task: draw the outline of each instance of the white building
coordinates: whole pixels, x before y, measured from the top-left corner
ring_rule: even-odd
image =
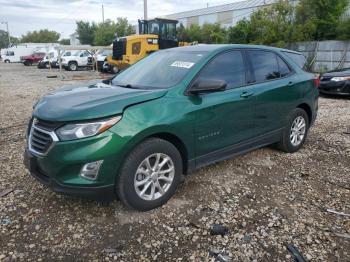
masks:
[[[279,0],[246,0],[242,1],[232,3],[199,9],[172,14],[164,16],[164,18],[175,19],[179,21],[179,24],[183,24],[183,26],[188,27],[193,24],[196,24],[201,26],[206,23],[220,23],[224,27],[234,26],[239,21],[245,18],[249,18],[252,13],[258,9],[268,6],[278,1]],[[289,0],[293,5],[297,3],[297,0]]]
[[[77,32],[74,33],[69,36],[70,38],[70,45],[76,46],[80,45],[79,36]]]

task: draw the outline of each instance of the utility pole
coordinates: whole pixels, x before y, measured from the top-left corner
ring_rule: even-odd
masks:
[[[104,17],[104,6],[102,3],[102,18],[103,24],[105,22]]]
[[[147,8],[147,0],[144,0],[144,20],[147,20],[148,19]]]
[[[8,22],[4,22],[6,21],[0,23],[2,24],[6,24],[8,39],[8,47],[11,47],[10,33],[9,32]]]

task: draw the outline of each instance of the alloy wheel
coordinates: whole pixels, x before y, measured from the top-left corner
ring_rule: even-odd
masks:
[[[168,155],[161,153],[156,153],[149,156],[142,161],[137,170],[135,174],[134,181],[134,187],[136,192],[139,197],[145,200],[155,200],[161,197],[168,191],[171,186],[173,182],[175,173],[175,169],[173,161]]]
[[[292,145],[296,147],[300,145],[302,142],[305,136],[306,130],[306,122],[304,117],[300,116],[298,116],[293,122],[291,127],[290,136],[290,141]]]

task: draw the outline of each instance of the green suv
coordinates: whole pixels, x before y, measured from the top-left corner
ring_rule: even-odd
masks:
[[[117,196],[126,206],[140,210],[149,210],[162,205],[173,195],[183,175],[206,165],[270,144],[277,144],[283,151],[292,153],[300,149],[304,143],[310,126],[315,122],[318,106],[318,95],[317,82],[312,74],[305,72],[300,64],[303,55],[292,51],[261,46],[241,45],[200,45],[163,50],[150,55],[111,79],[92,83],[64,87],[41,98],[34,107],[33,116],[28,128],[28,142],[24,161],[31,174],[41,182],[57,192],[103,200],[109,200]]]

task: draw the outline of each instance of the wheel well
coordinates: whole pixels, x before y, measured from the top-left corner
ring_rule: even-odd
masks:
[[[185,144],[176,136],[172,134],[168,133],[159,133],[151,136],[152,137],[154,137],[162,139],[167,141],[174,145],[180,153],[182,159],[183,165],[183,174],[187,174],[188,168],[188,153]]]
[[[301,104],[297,107],[302,109],[307,113],[309,120],[309,124],[311,124],[312,120],[312,113],[311,109],[308,104],[302,103],[304,104]]]

